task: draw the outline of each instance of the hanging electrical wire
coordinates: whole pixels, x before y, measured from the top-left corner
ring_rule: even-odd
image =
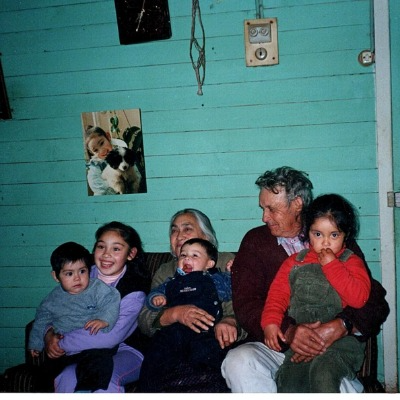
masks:
[[[197,95],[203,95],[202,88],[204,82],[205,76],[205,68],[206,64],[205,51],[205,36],[204,27],[202,23],[201,14],[199,3],[199,0],[192,0],[192,24],[190,46],[190,56],[193,68],[195,71],[196,77],[198,84],[198,88]],[[195,36],[196,20],[196,16],[198,16],[198,22],[201,29],[202,35],[202,44],[201,46]],[[194,61],[193,54],[193,46],[198,52],[198,58],[196,62]]]
[[[263,0],[257,0],[255,1],[256,5],[256,18],[259,19],[263,19],[264,17],[264,11]]]
[[[375,33],[374,14],[375,16],[374,7],[374,1],[372,0],[370,0],[370,48],[371,52],[375,53]]]

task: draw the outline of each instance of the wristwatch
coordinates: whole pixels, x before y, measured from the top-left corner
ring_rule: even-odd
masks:
[[[340,317],[342,320],[344,328],[347,330],[348,335],[352,335],[353,328],[353,324],[350,320],[345,317],[340,316],[342,317]]]

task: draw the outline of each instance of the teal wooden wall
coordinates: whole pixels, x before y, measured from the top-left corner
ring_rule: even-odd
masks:
[[[400,66],[400,44],[398,39],[400,38],[400,2],[394,0],[390,0],[390,24],[392,41],[391,42],[391,56],[392,82],[392,101],[393,145],[394,177],[394,190],[400,193]],[[396,240],[396,254],[398,255],[396,259],[396,281],[400,282],[400,240]],[[400,238],[400,209],[398,208],[394,210],[395,216],[395,232],[396,238]],[[398,307],[393,310],[397,313],[397,321],[400,321],[400,311]],[[398,368],[400,368],[400,357],[398,356]],[[399,304],[399,295],[397,295],[397,304]],[[397,335],[399,338],[399,327]],[[399,355],[399,344],[398,346],[398,353]]]
[[[201,0],[200,4],[206,35],[206,78],[202,96],[197,96],[197,84],[189,56],[192,11],[190,1],[169,0],[173,36],[169,40],[124,46],[119,45],[113,0],[3,0],[0,4],[0,49],[13,116],[13,120],[0,122],[1,159],[0,196],[1,215],[0,238],[0,371],[23,361],[23,326],[33,318],[36,306],[53,285],[50,275],[49,258],[51,251],[63,241],[75,240],[91,249],[95,230],[106,221],[119,220],[132,225],[138,230],[148,251],[168,251],[168,220],[175,211],[184,207],[198,207],[210,216],[217,232],[221,249],[236,251],[247,230],[262,223],[255,178],[267,169],[288,165],[307,171],[314,184],[316,194],[333,191],[345,195],[360,209],[362,230],[359,241],[375,278],[380,279],[374,80],[374,67],[361,67],[356,58],[360,51],[371,47],[370,1],[366,0],[267,0],[263,16],[278,18],[280,64],[272,67],[247,68],[244,59],[243,21],[256,18],[255,0]],[[147,173],[148,193],[122,196],[87,197],[80,116],[81,112],[141,108]]]

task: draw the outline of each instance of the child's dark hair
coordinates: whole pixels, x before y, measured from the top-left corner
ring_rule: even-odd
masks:
[[[88,143],[90,139],[94,136],[102,136],[106,138],[108,140],[107,134],[106,133],[103,129],[98,126],[96,126],[88,125],[84,133],[84,137],[85,149],[89,157],[93,155],[93,154],[88,148]]]
[[[77,243],[73,242],[66,242],[55,249],[52,253],[50,258],[50,262],[53,270],[58,278],[61,270],[65,264],[69,263],[73,263],[78,261],[82,261],[88,269],[90,273],[90,271],[93,260],[91,253],[87,249],[81,245]]]
[[[117,221],[113,221],[103,225],[96,231],[95,236],[96,241],[94,245],[93,252],[95,251],[97,243],[102,235],[107,232],[112,231],[117,232],[128,245],[130,249],[135,248],[137,249],[137,253],[134,259],[126,262],[130,268],[135,269],[137,274],[143,278],[150,278],[150,273],[145,267],[145,256],[143,247],[141,239],[138,233],[134,228],[130,226]]]
[[[93,251],[96,249],[96,245],[100,238],[103,234],[110,231],[114,231],[118,233],[128,245],[130,249],[135,248],[137,249],[138,253],[143,253],[143,247],[141,239],[139,235],[135,229],[130,226],[117,221],[113,221],[103,225],[96,231],[95,236],[96,242]]]
[[[107,135],[106,133],[101,127],[97,126],[88,125],[85,131],[85,144],[87,144],[88,139],[89,139],[94,135],[98,136],[102,136],[107,137]]]
[[[356,239],[359,231],[359,225],[358,214],[354,206],[347,200],[343,197],[337,194],[325,194],[317,197],[304,212],[303,217],[304,225],[303,240],[308,241],[310,228],[316,219],[323,217],[327,218],[334,222],[339,230],[345,234],[345,242]]]
[[[205,249],[207,254],[209,258],[215,262],[215,264],[217,263],[218,259],[218,251],[216,247],[209,241],[205,239],[197,238],[191,238],[184,242],[182,246],[186,245],[190,245],[198,243],[199,244]]]

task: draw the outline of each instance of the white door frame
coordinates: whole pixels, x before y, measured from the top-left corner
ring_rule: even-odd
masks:
[[[396,288],[395,255],[394,209],[388,206],[388,200],[387,193],[393,191],[393,178],[391,97],[390,32],[388,0],[374,0],[374,14],[376,86],[377,150],[379,199],[380,233],[380,250],[382,274],[382,284],[387,291],[387,300],[391,310],[388,319],[384,324],[382,333],[385,388],[387,392],[397,392],[398,388],[397,375],[397,340],[396,317]]]

